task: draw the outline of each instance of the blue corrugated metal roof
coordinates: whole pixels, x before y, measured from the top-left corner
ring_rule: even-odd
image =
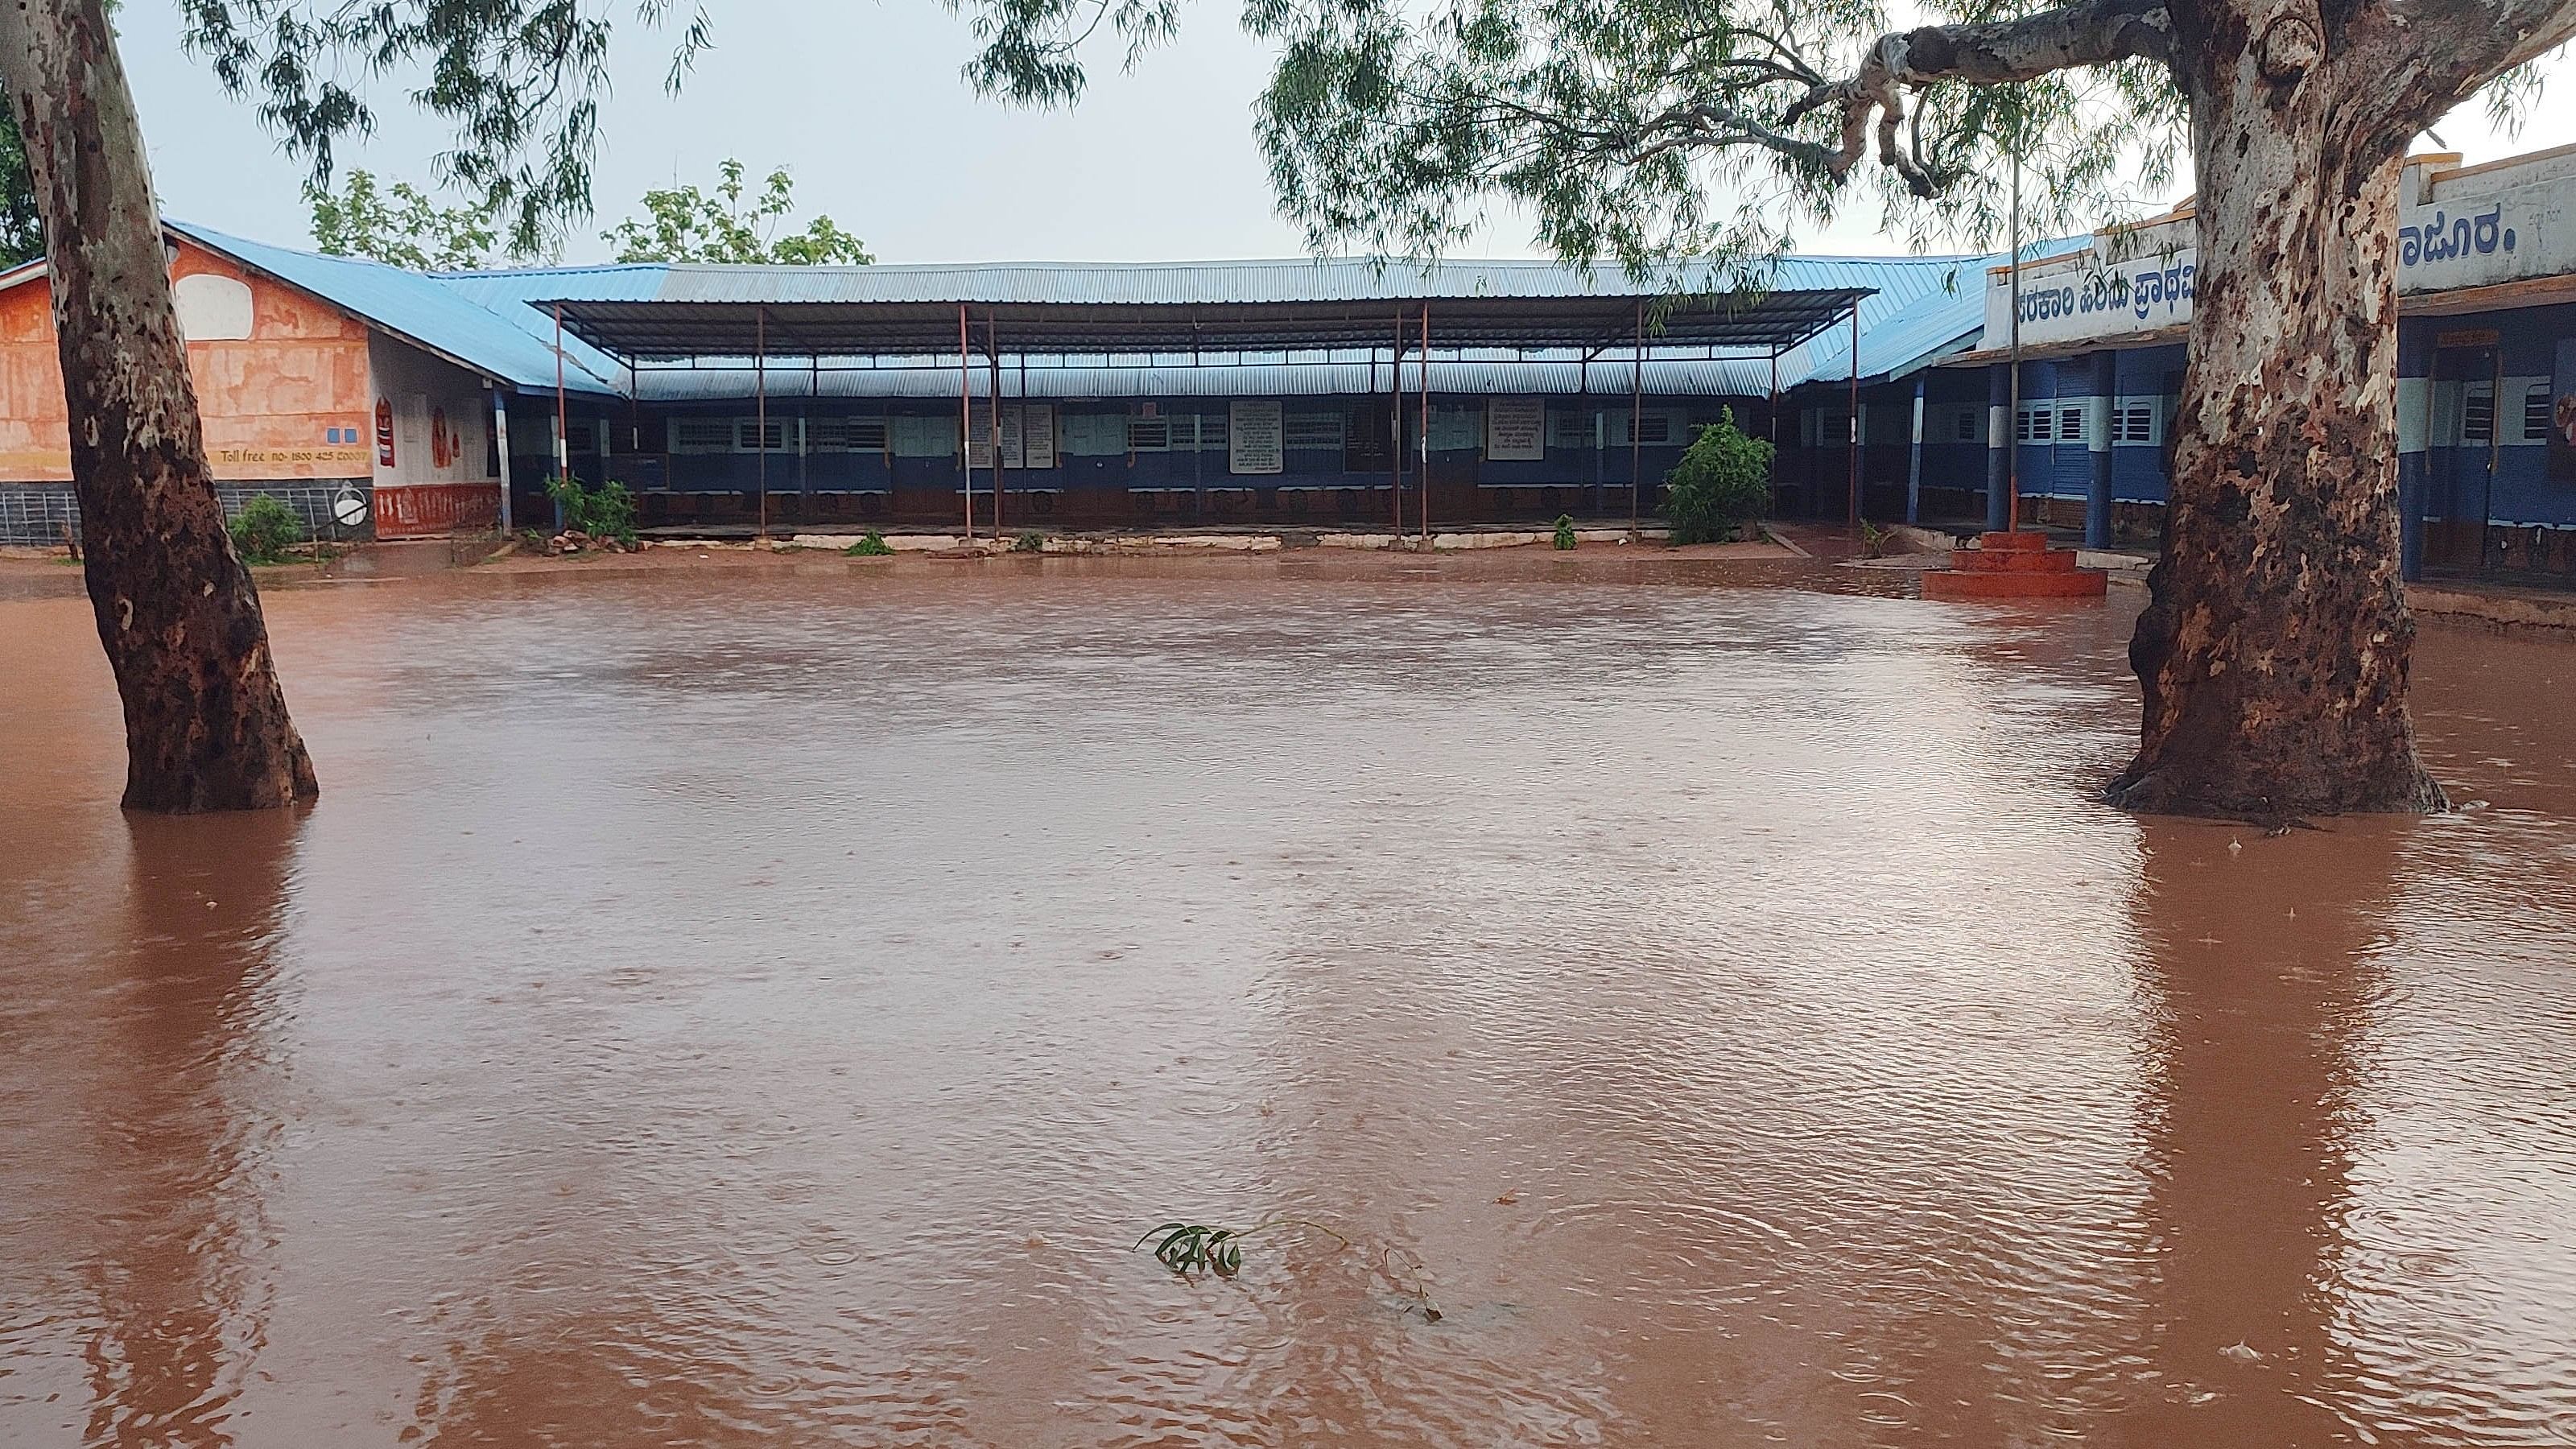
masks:
[[[556,355],[548,340],[437,279],[372,261],[323,255],[251,241],[190,223],[167,221],[173,231],[339,307],[381,329],[509,386],[527,391],[551,391],[556,383]],[[585,347],[577,354],[568,339],[564,380],[567,389],[591,395],[618,395],[614,370],[594,371],[607,363]]]
[[[760,304],[841,303],[1225,305],[1463,297],[1553,298],[1628,295],[1637,285],[1616,270],[1586,270],[1541,260],[1450,261],[1426,265],[1358,259],[1183,263],[1011,263],[845,267],[671,265],[653,279],[632,268],[563,268],[517,275],[509,293],[521,300]],[[1863,378],[1906,372],[1971,341],[1982,325],[1981,279],[1992,255],[1788,257],[1752,270],[1751,281],[1778,291],[1871,290],[1859,304]],[[1781,385],[1846,380],[1851,371],[1849,334],[1836,327],[1781,356]],[[646,370],[645,394],[676,388],[698,396],[716,396],[714,376],[676,382]],[[1768,386],[1767,362],[1757,387],[1749,375],[1728,378],[1724,391],[1757,392]],[[882,381],[841,385],[874,389],[905,386]],[[1163,388],[1168,395],[1189,395],[1199,387]],[[1135,396],[1137,386],[1110,390]]]
[[[1447,260],[1430,263],[1359,258],[1129,263],[874,264],[865,266],[784,266],[685,264],[669,266],[654,301],[793,305],[819,302],[1029,305],[1243,305],[1493,298],[1625,298],[1641,289],[1617,268],[1584,269],[1550,261],[1519,259]],[[1853,259],[1791,258],[1761,269],[1774,291],[1871,285],[1850,279]],[[1739,291],[1738,277],[1682,270],[1646,284],[1648,294],[1707,287]],[[557,276],[569,282],[581,270],[567,268]],[[634,300],[623,295],[595,298],[581,300]]]
[[[433,272],[430,278],[461,297],[506,319],[550,348],[557,334],[551,313],[533,304],[561,296],[569,279],[577,278],[585,294],[608,300],[646,300],[658,295],[668,263],[618,263],[596,266],[524,268],[481,271]],[[616,360],[566,331],[563,336],[566,355],[596,375],[625,385],[625,368]]]
[[[1973,346],[1984,326],[1984,288],[1988,269],[2007,258],[2000,252],[1972,257],[1852,259],[1879,275],[1879,293],[1860,304],[1862,380],[1904,376],[1949,354]],[[1851,378],[1851,340],[1847,331],[1837,329],[1818,336],[1800,349],[1800,381],[1826,382],[1847,381]],[[2025,257],[2051,256],[2083,245],[2082,237],[2042,242],[2025,249]],[[1783,356],[1784,375],[1791,358]]]
[[[1621,295],[1635,287],[1623,274],[1532,260],[1447,261],[1429,265],[1349,259],[1150,263],[1019,263],[813,267],[630,263],[429,274],[254,242],[193,224],[171,222],[175,230],[505,384],[529,391],[552,390],[556,375],[553,320],[540,304],[551,300],[772,302],[836,301],[1250,303],[1437,297],[1568,297]],[[1756,271],[1758,281],[1776,290],[1870,289],[1859,305],[1863,378],[1899,375],[1972,343],[1983,324],[1982,277],[1996,255],[1910,257],[1785,257]],[[1298,362],[1188,368],[1114,364],[1031,369],[1031,393],[1043,396],[1180,396],[1262,392],[1294,395],[1375,390],[1365,364]],[[618,361],[567,334],[565,382],[583,394],[621,394],[637,386],[648,401],[748,395],[749,368],[648,369],[635,380]],[[1570,356],[1541,354],[1514,360],[1434,362],[1435,392],[1572,392],[1584,378]],[[845,369],[814,375],[782,366],[769,372],[777,396],[946,396],[949,373],[901,368]],[[1758,394],[1771,385],[1767,360],[1649,357],[1647,388],[1667,395]],[[1850,334],[1838,326],[1780,357],[1779,386],[1849,379]],[[1606,357],[1591,365],[1592,386],[1603,391],[1618,362]],[[2046,256],[2081,242],[2068,240],[2035,249]]]
[[[1172,366],[1126,365],[1004,366],[1002,395],[1050,399],[1382,395],[1389,389],[1385,363],[1339,361]],[[1441,395],[1575,394],[1581,388],[1618,403],[1629,397],[1632,373],[1629,362],[1616,358],[1594,361],[1587,370],[1571,359],[1433,361],[1430,388]],[[956,399],[961,379],[952,359],[948,366],[848,367],[813,369],[791,365],[769,368],[760,384],[773,399]],[[1643,367],[1643,391],[1658,396],[1761,396],[1770,385],[1767,358],[1649,359]],[[736,401],[753,395],[755,371],[745,363],[717,367],[647,368],[638,373],[639,397],[648,402]],[[972,396],[987,396],[990,375],[980,366],[970,374]],[[1407,362],[1401,379],[1408,393],[1421,387],[1418,363]]]

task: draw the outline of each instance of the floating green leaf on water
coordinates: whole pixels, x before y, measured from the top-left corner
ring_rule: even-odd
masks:
[[[1313,1220],[1280,1217],[1264,1219],[1245,1229],[1175,1221],[1160,1224],[1137,1239],[1136,1247],[1152,1246],[1155,1258],[1180,1277],[1203,1271],[1228,1280],[1240,1274],[1244,1262],[1242,1241],[1254,1235],[1286,1229],[1305,1229],[1328,1236],[1343,1249],[1361,1254],[1375,1276],[1409,1300],[1409,1309],[1420,1312],[1426,1323],[1439,1323],[1444,1315],[1426,1289],[1422,1264],[1407,1253],[1412,1266],[1400,1269],[1394,1260],[1398,1249],[1380,1244],[1373,1252],[1336,1228]]]

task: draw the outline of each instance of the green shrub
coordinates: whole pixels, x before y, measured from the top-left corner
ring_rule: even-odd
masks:
[[[1011,551],[1025,553],[1043,552],[1044,536],[1037,532],[1032,531],[1022,533],[1014,541]]]
[[[1571,551],[1577,547],[1577,540],[1573,522],[1570,515],[1561,514],[1554,524],[1553,548],[1560,551]]]
[[[849,557],[873,557],[890,556],[895,551],[887,544],[880,531],[872,529],[842,552]]]
[[[1742,524],[1765,517],[1771,502],[1770,470],[1774,449],[1769,441],[1744,434],[1736,425],[1730,408],[1724,411],[1719,422],[1702,429],[1668,477],[1665,510],[1672,523],[1671,541],[1677,545],[1732,539]]]
[[[248,564],[273,564],[285,560],[288,549],[304,541],[306,536],[301,518],[277,498],[263,493],[250,498],[228,526],[236,553]]]
[[[612,538],[631,546],[636,540],[634,500],[622,483],[610,479],[593,490],[574,477],[558,477],[547,480],[546,489],[549,497],[562,509],[565,530],[582,532],[596,538]]]

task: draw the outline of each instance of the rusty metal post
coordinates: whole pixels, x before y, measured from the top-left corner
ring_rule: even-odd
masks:
[[[1778,438],[1779,366],[1780,352],[1775,349],[1770,356],[1770,378],[1767,420],[1769,441],[1774,445],[1775,468]]]
[[[499,523],[501,532],[505,537],[514,531],[514,512],[506,395],[497,384],[492,384],[493,413],[492,426],[499,471],[500,497]]]
[[[994,539],[999,541],[1003,523],[1003,463],[1000,422],[1001,376],[998,353],[997,324],[993,313],[988,310],[987,324],[988,390],[988,440],[994,499]]]
[[[1431,541],[1428,514],[1431,497],[1430,426],[1431,309],[1426,299],[1421,311],[1421,334],[1422,354],[1420,364],[1421,402],[1421,457],[1420,476],[1422,497],[1417,506],[1422,551],[1429,552]]]
[[[755,373],[758,510],[757,538],[764,542],[767,537],[767,473],[769,452],[766,425],[767,420],[765,382],[765,307],[758,307],[755,313]]]
[[[558,410],[554,452],[558,479],[568,479],[568,412],[564,372],[562,305],[558,301],[553,307],[555,330],[554,353]],[[565,523],[562,504],[558,500],[553,507],[553,529],[561,533]]]
[[[1631,519],[1630,542],[1641,540],[1642,440],[1642,368],[1644,349],[1643,303],[1640,299],[1636,304],[1635,348],[1632,370],[1631,459]]]
[[[958,308],[960,348],[960,419],[959,450],[964,508],[965,542],[971,546],[975,536],[972,513],[971,428],[971,349],[968,334],[968,308],[962,301]]]
[[[1390,461],[1393,508],[1392,527],[1399,541],[1403,533],[1402,513],[1403,457],[1401,414],[1402,407],[1401,360],[1405,345],[1404,320],[1399,306],[1395,320],[1394,341],[1390,359]]]

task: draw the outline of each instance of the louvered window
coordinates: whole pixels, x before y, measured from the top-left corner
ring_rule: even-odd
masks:
[[[735,443],[731,420],[719,418],[686,417],[673,419],[671,425],[671,450],[677,453],[713,453],[730,451]]]
[[[2523,440],[2528,441],[2545,441],[2552,429],[2552,399],[2550,386],[2544,383],[2531,385],[2525,393],[2523,404]]]
[[[2493,389],[2489,384],[2476,384],[2466,391],[2463,399],[2462,442],[2469,444],[2489,444],[2494,438],[2496,411]]]
[[[1168,419],[1131,418],[1127,424],[1129,452],[1155,452],[1168,451],[1171,446],[1171,425]]]
[[[1284,419],[1284,444],[1289,449],[1338,450],[1343,446],[1345,419],[1340,413],[1289,413]]]

